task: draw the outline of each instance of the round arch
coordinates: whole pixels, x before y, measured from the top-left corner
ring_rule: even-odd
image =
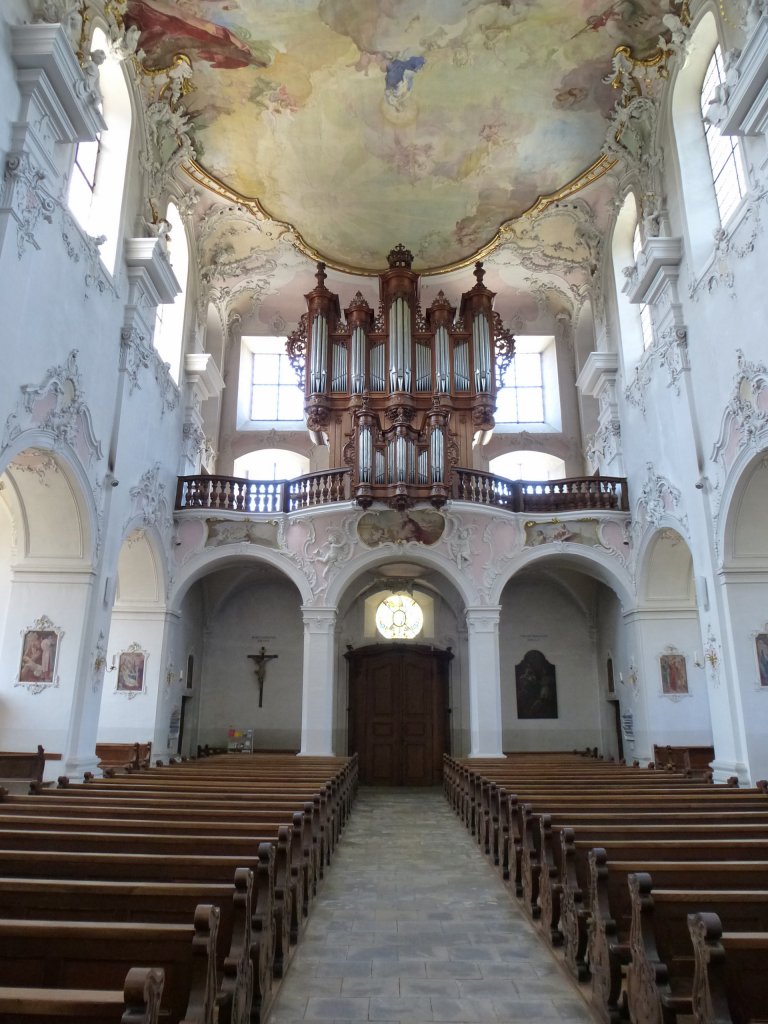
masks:
[[[743,452],[731,468],[725,485],[718,522],[718,546],[722,554],[724,569],[759,568],[768,571],[768,537],[764,529],[765,503],[768,498],[768,453],[765,449],[756,453],[752,450]]]
[[[213,572],[240,564],[249,563],[265,563],[280,571],[298,589],[303,606],[310,604],[313,597],[309,582],[292,561],[280,552],[261,547],[254,551],[252,544],[244,543],[229,546],[225,554],[219,549],[204,551],[190,559],[173,578],[170,589],[168,605],[171,612],[178,613],[185,597],[194,583]]]
[[[520,570],[539,564],[553,566],[557,565],[584,573],[603,583],[616,594],[625,611],[632,609],[636,603],[635,592],[629,572],[618,569],[614,558],[599,549],[570,545],[566,542],[556,550],[544,550],[540,547],[525,549],[517,556],[510,560],[503,573],[498,576],[489,595],[489,604],[499,604],[504,587]]]
[[[345,564],[335,578],[331,581],[324,598],[323,604],[334,607],[339,605],[345,592],[357,577],[389,562],[411,562],[415,565],[421,565],[439,573],[455,588],[465,606],[475,606],[482,603],[469,578],[458,571],[454,563],[450,562],[442,555],[421,544],[396,545],[388,543],[360,554]]]
[[[2,473],[9,482],[17,516],[17,550],[21,557],[41,557],[62,559],[90,567],[97,557],[98,537],[98,517],[91,484],[80,461],[67,445],[51,448],[50,436],[43,432],[32,430],[19,435],[3,454]],[[45,488],[44,494],[36,493],[39,488]]]

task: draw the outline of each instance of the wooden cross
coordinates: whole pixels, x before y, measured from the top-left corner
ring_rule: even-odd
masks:
[[[266,670],[266,665],[269,660],[277,659],[278,655],[270,655],[266,654],[265,647],[261,646],[259,654],[251,654],[246,656],[255,662],[255,671],[259,688],[259,701],[258,705],[261,709],[263,705],[263,693]]]

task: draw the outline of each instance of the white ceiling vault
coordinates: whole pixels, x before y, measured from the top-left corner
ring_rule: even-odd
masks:
[[[376,284],[367,279],[386,268],[386,253],[400,241],[414,253],[414,269],[423,274],[420,302],[426,307],[441,287],[452,300],[472,286],[471,263],[483,257],[499,314],[516,331],[534,333],[555,316],[578,310],[595,271],[615,192],[615,107],[627,93],[621,68],[662,71],[688,3],[665,0],[335,0],[128,0],[127,22],[139,28],[148,107],[171,94],[176,136],[185,142],[167,154],[185,188],[196,227],[202,277],[213,300],[240,314],[253,334],[287,333],[304,310],[303,295],[313,287],[314,260],[321,259],[329,266],[328,286],[340,294],[343,307],[359,288],[375,304]]]

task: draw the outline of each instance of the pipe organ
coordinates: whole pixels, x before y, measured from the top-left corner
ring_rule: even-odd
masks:
[[[400,244],[388,256],[389,269],[379,276],[380,303],[376,313],[359,291],[341,317],[339,298],[326,287],[325,264],[317,263],[317,286],[306,296],[307,308],[298,328],[288,338],[287,351],[305,389],[305,420],[315,442],[330,445],[331,464],[346,464],[351,469],[353,497],[364,508],[379,500],[401,510],[424,500],[438,507],[449,498],[453,466],[471,466],[471,447],[488,440],[493,429],[497,381],[513,356],[514,339],[493,310],[494,293],[484,286],[482,262],[475,265],[475,287],[462,295],[458,313],[441,290],[424,314],[418,302],[419,275],[412,271],[412,254]]]

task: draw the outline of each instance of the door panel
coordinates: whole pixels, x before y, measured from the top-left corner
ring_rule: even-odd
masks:
[[[442,755],[446,749],[447,689],[447,668],[451,654],[427,648],[389,644],[352,651],[346,655],[350,665],[349,716],[350,751],[359,753],[360,782],[379,785],[403,785],[424,786],[438,784],[442,771]]]

